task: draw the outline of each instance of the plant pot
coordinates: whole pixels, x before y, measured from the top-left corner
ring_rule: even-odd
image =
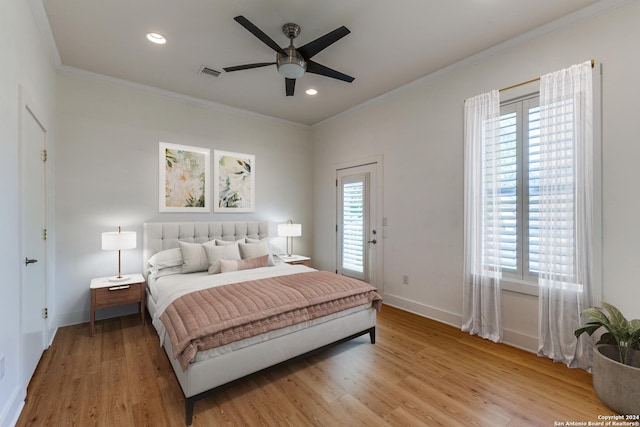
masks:
[[[626,365],[619,362],[620,358],[617,345],[601,345],[596,347],[594,354],[592,373],[593,385],[598,397],[610,408],[620,414],[640,414],[640,351],[634,350],[631,357],[632,365]]]

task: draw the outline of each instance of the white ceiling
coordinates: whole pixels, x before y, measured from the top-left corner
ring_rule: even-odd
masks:
[[[314,124],[460,60],[595,3],[597,0],[252,0],[42,0],[63,65],[304,124]],[[232,19],[242,14],[284,48],[289,42],[280,29],[287,21],[299,24],[303,30],[293,44],[299,47],[343,25],[350,29],[351,33],[315,56],[314,61],[355,77],[355,82],[349,83],[308,73],[297,81],[295,97],[285,97],[284,79],[273,66],[221,74],[217,79],[197,74],[203,65],[222,71],[223,67],[250,63],[275,61],[275,52]],[[163,46],[154,45],[144,38],[149,31],[163,34],[169,41]],[[303,92],[311,86],[320,92],[312,97]]]

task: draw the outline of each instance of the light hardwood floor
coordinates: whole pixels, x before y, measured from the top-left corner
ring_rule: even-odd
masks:
[[[327,426],[422,426],[554,426],[554,422],[597,421],[599,415],[614,414],[600,402],[592,388],[590,373],[557,364],[523,351],[470,336],[454,328],[385,305],[378,318],[377,343],[371,346],[367,336],[339,345],[317,355],[261,373],[196,403],[193,426],[252,425]],[[88,324],[59,328],[52,347],[45,352],[28,389],[28,397],[17,426],[184,426],[184,400],[178,383],[150,322],[142,326],[138,315],[96,322],[96,335],[91,338]]]

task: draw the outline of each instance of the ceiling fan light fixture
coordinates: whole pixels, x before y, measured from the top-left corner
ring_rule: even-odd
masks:
[[[305,71],[304,67],[298,64],[286,63],[278,66],[278,72],[286,78],[293,79],[301,78]]]
[[[278,53],[276,63],[278,72],[286,78],[295,79],[302,77],[306,69],[307,64],[303,57],[299,54],[294,47],[284,48],[286,54]]]

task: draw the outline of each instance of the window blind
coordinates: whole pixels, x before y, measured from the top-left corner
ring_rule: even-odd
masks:
[[[348,182],[343,184],[343,237],[342,260],[342,267],[344,268],[362,273],[364,270],[364,221],[364,197],[365,185],[363,179],[355,182]]]
[[[536,275],[540,270],[541,254],[541,228],[549,230],[545,239],[543,253],[553,256],[554,262],[553,272],[563,277],[572,276],[575,255],[574,180],[573,111],[569,100],[549,108],[555,126],[548,128],[544,137],[552,142],[545,152],[545,160],[549,166],[545,182],[552,187],[553,201],[541,204],[541,137],[540,106],[526,107],[520,116],[519,109],[502,114],[499,123],[499,145],[495,155],[498,159],[496,174],[500,189],[497,193],[497,200],[493,200],[493,193],[488,190],[485,194],[484,214],[488,217],[489,210],[498,202],[500,207],[499,226],[490,226],[484,238],[488,255],[485,262],[489,265],[498,265],[495,257],[499,257],[499,264],[503,271],[511,272],[519,276],[523,273]],[[494,164],[492,150],[487,146],[485,157],[485,187],[489,189],[493,171],[487,170]],[[495,232],[499,235],[500,248],[492,248]],[[541,217],[541,209],[546,209],[545,215]]]

